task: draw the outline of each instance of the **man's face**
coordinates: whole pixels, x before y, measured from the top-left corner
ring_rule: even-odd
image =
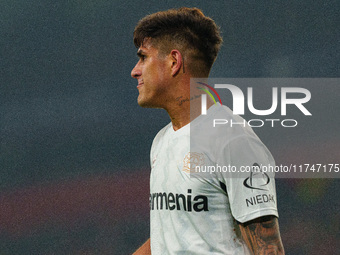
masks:
[[[170,86],[167,86],[168,77],[171,76],[169,68],[169,60],[168,56],[162,56],[157,48],[153,47],[147,39],[140,47],[137,53],[139,60],[136,65],[131,72],[131,77],[138,79],[138,84],[137,88],[139,91],[138,104],[143,107],[147,107],[162,108],[166,100],[167,90]]]

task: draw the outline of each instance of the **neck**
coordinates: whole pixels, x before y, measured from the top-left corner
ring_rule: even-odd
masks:
[[[196,95],[178,96],[175,100],[175,101],[172,105],[172,107],[169,107],[165,110],[167,111],[172,123],[174,131],[175,130],[176,131],[181,128],[188,124],[196,118],[201,115],[201,94],[194,94]],[[208,108],[214,104],[211,100],[208,100],[207,105]]]
[[[190,75],[186,75],[176,82],[170,87],[174,88],[170,91],[175,92],[168,98],[172,98],[166,102],[166,106],[162,108],[164,108],[167,112],[171,120],[174,130],[176,131],[188,124],[197,117],[201,115],[201,97],[202,91],[195,88],[190,89]],[[208,99],[207,105],[208,109],[214,103]]]
[[[171,120],[173,127],[174,130],[176,131],[181,128],[190,123],[190,102],[188,101],[182,101],[185,100],[190,100],[186,98],[179,97],[176,101],[176,105],[174,105],[174,107],[166,109],[169,116]]]

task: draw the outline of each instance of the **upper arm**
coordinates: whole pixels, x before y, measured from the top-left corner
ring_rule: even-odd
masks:
[[[151,251],[150,238],[134,253],[132,254],[134,255],[151,255]]]
[[[252,254],[260,255],[267,254],[275,255],[280,254],[280,255],[284,254],[284,250],[281,239],[279,230],[278,219],[274,216],[265,216],[250,221],[245,223],[240,223],[239,225],[242,236],[245,242],[250,250]]]

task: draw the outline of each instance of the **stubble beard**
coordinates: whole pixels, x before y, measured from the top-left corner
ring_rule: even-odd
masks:
[[[155,101],[151,99],[147,100],[149,99],[143,99],[143,98],[140,94],[137,99],[137,102],[140,107],[147,108],[163,108],[161,107],[155,102],[153,102]]]

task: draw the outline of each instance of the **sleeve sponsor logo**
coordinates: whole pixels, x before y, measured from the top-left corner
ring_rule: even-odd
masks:
[[[245,179],[243,183],[243,185],[247,188],[254,190],[269,191],[268,187],[266,186],[270,183],[270,179],[267,173],[263,172],[259,164],[255,163],[254,163],[252,167],[252,171],[250,172],[250,176]],[[245,199],[245,200],[247,207],[252,206],[254,206],[265,203],[274,203],[275,205],[275,196],[271,194],[258,194],[260,195],[253,196]]]
[[[247,207],[256,205],[265,203],[269,203],[271,202],[275,204],[275,196],[271,194],[262,194],[248,198],[245,200],[246,202]]]
[[[268,189],[266,186],[270,183],[270,179],[267,173],[263,172],[259,164],[255,163],[254,162],[252,169],[251,173],[250,171],[250,176],[245,179],[243,183],[243,184],[246,188],[258,190],[268,191]]]

